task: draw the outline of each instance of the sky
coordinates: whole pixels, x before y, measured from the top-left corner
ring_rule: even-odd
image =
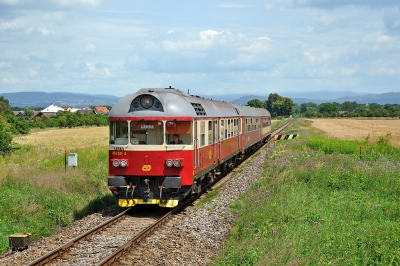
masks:
[[[268,95],[275,92],[283,96],[305,92],[332,91],[347,93],[372,94],[390,92],[400,92],[400,0],[287,0],[277,1],[159,0],[145,1],[133,0],[0,0],[0,93],[29,91],[66,92],[123,96],[143,88],[164,88],[169,86],[198,95],[237,94]]]

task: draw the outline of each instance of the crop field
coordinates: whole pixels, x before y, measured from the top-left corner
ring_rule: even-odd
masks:
[[[400,146],[400,119],[392,120],[370,119],[362,119],[364,120],[356,119],[309,119],[312,123],[312,127],[322,130],[326,132],[328,136],[340,139],[365,141],[367,138],[372,142],[378,142],[380,138],[387,137],[389,133],[390,143],[396,146]]]
[[[90,147],[95,145],[99,145],[106,146],[108,138],[108,127],[85,127],[87,128],[55,129],[50,129],[42,131],[35,132],[30,134],[26,136],[21,136],[14,138],[15,142],[22,145],[39,145],[46,146],[52,149],[60,150],[64,151],[64,149],[71,150],[79,148],[85,148]]]
[[[74,221],[110,205],[115,205],[115,201],[107,187],[108,165],[108,127],[84,127],[86,128],[63,129],[49,129],[33,132],[26,136],[15,137],[14,142],[20,147],[8,156],[0,157],[0,186],[2,190],[0,197],[0,254],[8,249],[8,235],[18,232],[30,232],[34,241],[42,236],[50,236],[59,228],[68,225]],[[74,170],[70,167],[65,168],[65,152],[78,154],[78,165]]]
[[[399,121],[395,120],[298,119],[284,134],[299,133],[300,137],[290,140],[278,141],[273,151],[268,155],[262,176],[252,184],[247,193],[238,201],[230,203],[231,211],[237,215],[235,225],[219,256],[214,259],[213,265],[378,265],[400,265],[400,212],[398,201],[400,194],[399,182],[400,160],[400,148],[392,146],[387,139],[387,133],[396,134],[399,130]],[[363,146],[363,156],[359,155],[359,145]]]

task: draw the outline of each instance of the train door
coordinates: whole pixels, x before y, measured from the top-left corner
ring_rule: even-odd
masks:
[[[222,135],[221,135],[223,131],[223,122],[225,122],[221,119],[219,119],[218,122],[218,128],[217,130],[218,138],[217,151],[218,149],[217,157],[219,161],[222,157],[222,145],[221,141],[223,140]]]
[[[213,162],[216,163],[219,157],[218,152],[218,139],[219,141],[218,134],[218,119],[216,119],[212,121],[213,123]]]
[[[194,124],[193,134],[194,136],[194,142],[193,140],[194,146],[194,169],[197,169],[199,165],[199,155],[198,138],[198,132],[197,119],[195,119],[193,124]]]

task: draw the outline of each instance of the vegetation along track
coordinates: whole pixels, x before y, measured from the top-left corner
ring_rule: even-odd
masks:
[[[85,233],[75,238],[69,242],[50,252],[27,265],[79,265],[83,264],[88,265],[111,265],[121,259],[125,261],[127,256],[129,261],[141,255],[135,255],[135,249],[138,245],[140,241],[152,234],[155,230],[164,224],[187,205],[192,203],[197,198],[192,198],[184,202],[166,214],[160,211],[146,214],[140,213],[133,215],[128,215],[129,209],[123,212]],[[273,131],[271,135],[279,134],[295,120],[293,120],[288,123]],[[228,171],[219,175],[216,179],[216,183],[230,171]],[[204,187],[202,193],[210,188]],[[136,251],[140,251],[139,247]]]

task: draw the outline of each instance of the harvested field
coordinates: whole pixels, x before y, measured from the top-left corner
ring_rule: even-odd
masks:
[[[108,146],[108,127],[91,127],[71,128],[61,129],[57,128],[47,129],[35,132],[33,132],[28,135],[24,135],[14,138],[14,141],[19,144],[42,145],[51,148],[65,148],[70,149],[85,148],[93,146]]]
[[[391,134],[391,138],[390,143],[396,146],[400,146],[400,119],[392,120],[370,119],[308,119],[312,122],[312,126],[318,129],[322,130],[326,132],[328,136],[341,139],[356,140],[362,141],[369,137],[369,141],[373,142],[377,141],[379,137],[386,137],[389,132]]]

